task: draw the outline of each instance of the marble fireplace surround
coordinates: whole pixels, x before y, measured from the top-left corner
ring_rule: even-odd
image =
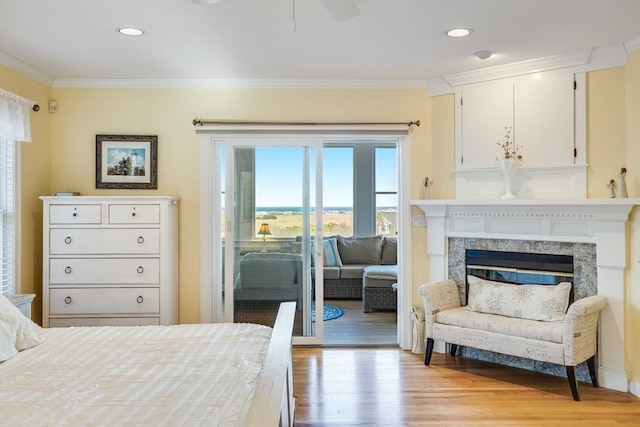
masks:
[[[565,200],[522,199],[508,200],[415,200],[410,203],[422,209],[426,218],[427,230],[427,250],[430,273],[429,281],[443,280],[449,276],[450,237],[455,246],[463,246],[459,242],[492,239],[502,241],[498,246],[528,245],[526,242],[561,242],[595,244],[595,292],[608,298],[609,307],[602,312],[600,323],[598,362],[598,376],[601,387],[625,392],[629,390],[628,375],[625,369],[625,340],[624,321],[625,291],[624,276],[627,263],[626,223],[634,206],[640,204],[640,198],[630,199],[587,199]],[[434,350],[444,352],[444,343],[438,343]]]

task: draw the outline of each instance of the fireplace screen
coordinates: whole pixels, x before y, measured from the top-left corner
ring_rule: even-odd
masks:
[[[521,284],[542,284],[553,285],[563,282],[573,282],[573,256],[565,255],[541,254],[467,249],[465,254],[466,274],[489,280]]]

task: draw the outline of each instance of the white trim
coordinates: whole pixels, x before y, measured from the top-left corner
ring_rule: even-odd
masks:
[[[623,43],[626,50],[629,54],[639,49],[640,49],[640,35],[637,35]]]
[[[442,76],[447,83],[454,87],[486,81],[499,79],[552,70],[571,67],[588,63],[592,49],[586,49],[565,54],[546,57],[528,60],[466,72],[446,75]]]
[[[630,393],[636,396],[640,397],[640,383],[639,381],[631,380],[629,383],[629,389]]]
[[[326,129],[338,129],[339,133],[312,133],[301,131],[300,128],[290,127],[293,133],[286,133],[286,127],[262,137],[271,139],[281,137],[283,145],[287,145],[287,139],[293,143],[294,138],[315,139],[335,139],[338,135],[353,140],[370,140],[376,136],[387,139],[389,135],[397,135],[399,141],[397,147],[400,153],[400,182],[398,202],[400,240],[399,255],[401,261],[398,280],[406,285],[399,287],[398,310],[402,313],[398,318],[398,337],[400,345],[403,349],[411,349],[411,330],[410,309],[412,301],[411,246],[411,209],[409,205],[410,185],[410,164],[411,160],[409,128],[395,126],[369,127],[368,131],[361,126],[350,126],[330,126]],[[200,135],[201,145],[201,267],[200,281],[201,300],[211,297],[215,291],[211,266],[216,264],[209,253],[213,244],[212,240],[214,231],[211,227],[215,203],[211,195],[214,182],[212,177],[214,166],[211,162],[211,151],[213,144],[213,138],[241,140],[253,140],[261,137],[259,133],[241,133],[245,129],[241,124],[220,130],[216,127],[198,127],[195,132]],[[201,301],[201,322],[213,321],[214,308],[211,304]],[[296,345],[318,344],[315,340],[316,336],[322,338],[323,331],[321,323],[315,337],[293,337]],[[322,245],[318,245],[315,252],[316,260],[322,260]],[[322,297],[322,287],[317,287],[317,301]],[[322,199],[316,199],[317,207]],[[320,316],[319,307],[316,315]],[[310,130],[318,128],[313,125]]]
[[[328,80],[318,79],[312,80],[244,79],[87,79],[57,78],[52,83],[52,87],[71,88],[226,88],[271,89],[426,89],[426,80]]]
[[[32,66],[27,64],[20,60],[0,50],[0,64],[1,64],[43,83],[49,86],[53,85],[55,79]]]
[[[397,309],[398,329],[398,340],[400,347],[404,350],[410,350],[412,346],[412,330],[411,311],[413,296],[412,290],[414,286],[412,276],[412,240],[411,225],[412,225],[410,200],[411,190],[411,141],[411,132],[408,136],[399,139],[397,146],[400,167],[398,171],[399,176],[398,201],[398,226],[400,244],[398,248],[398,258],[399,262],[398,269],[398,305]]]
[[[640,47],[640,36],[636,36],[624,43],[620,43],[602,47],[585,49],[564,54],[528,60],[465,72],[440,76],[427,80],[427,89],[429,96],[436,96],[455,93],[458,86],[505,78],[558,69],[569,69],[575,72],[585,72],[627,65],[627,54]]]

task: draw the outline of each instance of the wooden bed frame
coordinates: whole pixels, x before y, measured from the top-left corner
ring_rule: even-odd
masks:
[[[256,387],[255,394],[247,415],[245,426],[250,427],[276,426],[289,427],[293,426],[295,405],[293,390],[292,341],[292,334],[295,315],[296,302],[284,302],[280,306],[273,330],[260,378]]]

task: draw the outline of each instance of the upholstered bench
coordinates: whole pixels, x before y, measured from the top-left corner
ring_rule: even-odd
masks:
[[[397,310],[397,291],[392,287],[397,281],[397,265],[372,265],[364,268],[363,273],[363,311],[366,313],[376,310]]]
[[[597,330],[600,311],[607,307],[606,298],[597,295],[580,299],[570,304],[571,283],[562,283],[555,285],[530,285],[501,283],[469,276],[468,305],[461,306],[458,288],[454,281],[449,280],[421,285],[419,291],[424,300],[426,345],[425,365],[429,365],[435,340],[441,340],[451,345],[450,353],[454,357],[459,345],[545,362],[564,365],[574,400],[580,400],[575,373],[575,366],[586,361],[593,386],[598,387],[595,363],[597,348]]]

